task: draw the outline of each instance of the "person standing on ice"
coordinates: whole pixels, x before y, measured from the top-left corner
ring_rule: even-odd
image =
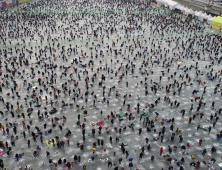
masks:
[[[140,159],[142,159],[144,155],[142,151],[139,156]]]
[[[163,152],[163,148],[161,146],[160,151],[160,156],[161,156]]]
[[[112,166],[112,165],[111,161],[108,161],[108,168],[111,168]]]
[[[110,136],[109,138],[110,140],[111,145],[112,143],[112,136]]]
[[[142,132],[142,128],[140,128],[139,130],[139,134],[140,136]]]
[[[30,140],[28,139],[27,145],[28,143],[28,149],[30,146]]]

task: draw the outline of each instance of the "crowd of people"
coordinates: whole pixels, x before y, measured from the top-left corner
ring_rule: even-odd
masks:
[[[73,0],[62,1],[58,0],[39,0],[24,5],[10,12],[0,16],[0,36],[1,40],[0,81],[1,118],[0,125],[2,133],[0,141],[0,165],[2,169],[28,168],[34,170],[44,166],[51,169],[61,167],[69,169],[96,169],[100,167],[118,170],[129,169],[158,169],[167,170],[178,169],[183,170],[193,166],[197,169],[217,168],[220,161],[220,141],[222,137],[219,120],[221,112],[220,103],[222,92],[220,88],[222,72],[221,68],[222,36],[207,28],[180,15],[159,7],[149,1]]]

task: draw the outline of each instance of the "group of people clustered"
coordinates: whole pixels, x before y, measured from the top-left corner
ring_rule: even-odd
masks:
[[[180,15],[158,7],[149,1],[99,0],[87,1],[67,0],[63,1],[39,0],[19,7],[12,12],[0,15],[1,61],[0,59],[1,75],[0,93],[1,97],[1,120],[0,125],[2,133],[0,145],[1,149],[0,164],[2,169],[19,167],[23,168],[18,161],[23,161],[26,169],[37,169],[28,161],[38,159],[43,161],[41,165],[52,168],[63,167],[68,169],[98,167],[107,162],[108,168],[116,170],[131,168],[146,169],[151,165],[156,169],[178,169],[183,170],[189,166],[202,169],[207,168],[214,168],[214,162],[220,160],[215,146],[207,147],[203,138],[208,136],[214,142],[222,137],[222,133],[216,130],[221,111],[219,101],[222,94],[220,87],[222,70],[220,70],[222,36],[218,34],[213,34],[203,26]],[[23,143],[32,149],[33,154],[29,155],[26,150],[22,153],[17,152]],[[194,134],[186,132],[192,127],[196,127]],[[140,144],[139,148],[133,149],[135,144],[134,139]],[[72,148],[72,152],[66,153],[64,147]],[[56,160],[58,152],[65,158]],[[212,99],[212,104],[205,100],[205,96]],[[92,123],[94,118],[98,119],[100,124]],[[213,127],[214,138],[209,136]],[[42,156],[41,152],[46,152],[46,157]],[[10,159],[18,163],[10,164]],[[84,152],[89,154],[81,158]],[[156,154],[160,148],[160,156]],[[192,146],[198,141],[198,146]],[[93,153],[88,153],[89,147]],[[195,147],[201,151],[196,152]]]

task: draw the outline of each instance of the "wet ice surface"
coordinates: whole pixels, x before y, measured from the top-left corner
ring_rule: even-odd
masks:
[[[196,96],[201,97],[205,85],[196,83],[193,79],[197,79],[194,68],[187,72],[191,78],[192,86],[183,86],[181,94],[173,96],[173,88],[167,96],[173,101],[177,100],[180,104],[179,108],[174,107],[170,108],[170,104],[162,99],[166,95],[165,87],[176,80],[180,83],[188,80],[179,78],[179,74],[184,75],[184,70],[177,70],[178,61],[174,61],[170,68],[170,72],[167,74],[167,68],[162,66],[162,58],[159,65],[154,63],[153,67],[147,67],[149,76],[141,75],[139,69],[145,58],[136,56],[137,51],[142,52],[144,51],[138,47],[134,48],[133,38],[136,41],[138,35],[142,35],[142,31],[133,31],[129,42],[124,36],[124,31],[120,29],[122,25],[126,25],[126,21],[121,21],[116,27],[117,33],[112,34],[109,39],[105,36],[102,43],[99,30],[99,38],[95,38],[91,35],[89,41],[87,35],[83,33],[83,41],[76,40],[69,42],[65,40],[60,40],[61,45],[54,53],[57,57],[53,62],[59,66],[55,71],[57,74],[57,83],[52,85],[56,88],[61,89],[63,83],[68,82],[67,88],[68,87],[75,88],[72,81],[70,84],[68,75],[74,72],[73,67],[78,67],[77,74],[73,74],[73,78],[80,83],[77,88],[81,88],[81,94],[84,94],[86,90],[85,81],[87,74],[83,75],[82,71],[87,70],[90,80],[89,84],[92,84],[91,78],[99,67],[105,68],[106,66],[118,73],[117,75],[109,73],[105,70],[99,70],[93,86],[89,88],[90,94],[93,90],[97,97],[96,107],[90,107],[93,103],[94,99],[92,95],[88,95],[88,104],[85,103],[85,97],[79,99],[75,102],[73,107],[68,106],[61,109],[61,102],[63,99],[65,103],[73,103],[73,92],[70,96],[67,94],[61,93],[58,100],[60,104],[59,106],[52,106],[57,108],[58,112],[48,118],[67,116],[67,120],[64,124],[62,133],[57,126],[62,124],[64,120],[59,120],[51,134],[43,135],[43,145],[38,138],[36,143],[29,137],[31,141],[31,149],[27,147],[27,138],[20,137],[20,133],[24,131],[22,127],[23,118],[12,118],[9,112],[2,118],[1,123],[5,125],[4,119],[7,117],[9,122],[18,121],[17,132],[19,138],[15,142],[15,147],[12,147],[12,153],[9,157],[6,153],[0,158],[4,160],[5,167],[9,169],[18,169],[19,165],[23,167],[27,165],[34,169],[53,169],[55,165],[49,165],[45,151],[49,151],[54,162],[58,161],[59,158],[65,158],[72,163],[74,154],[81,157],[81,163],[75,162],[71,169],[81,169],[84,164],[89,170],[103,170],[107,169],[107,160],[116,163],[118,167],[128,169],[128,161],[122,153],[119,146],[120,143],[128,143],[125,150],[129,151],[129,157],[133,158],[134,169],[144,170],[147,169],[167,169],[170,164],[164,158],[159,156],[159,150],[162,146],[164,150],[164,154],[168,153],[168,145],[172,147],[177,146],[178,150],[173,150],[171,157],[179,159],[183,156],[186,160],[183,164],[186,169],[190,168],[189,163],[193,160],[189,157],[193,154],[201,163],[200,169],[207,169],[202,162],[203,160],[208,163],[212,157],[217,160],[213,167],[219,168],[217,164],[221,159],[221,144],[216,138],[216,134],[220,131],[221,123],[220,119],[210,133],[196,129],[199,124],[205,127],[212,126],[213,121],[207,122],[204,119],[210,119],[210,115],[215,113],[215,110],[211,108],[212,101],[215,101],[215,108],[219,110],[221,101],[220,93],[213,94],[214,86],[219,83],[218,79],[211,81],[206,77],[206,73],[211,69],[205,69],[205,65],[211,64],[208,58],[208,53],[204,54],[200,53],[201,59],[206,58],[206,61],[199,61],[194,56],[194,59],[181,59],[181,67],[194,65],[198,62],[199,70],[204,73],[197,77],[203,81],[207,81],[207,90],[204,95],[205,107],[201,107],[200,112],[204,112],[204,116],[201,120],[199,117],[190,124],[185,118],[192,116],[196,113],[196,108],[199,102],[193,102],[194,106],[193,112],[189,113],[191,101]],[[145,150],[145,155],[141,161],[139,157],[142,145],[146,147],[145,138],[149,138],[158,137],[158,133],[162,127],[161,123],[162,118],[168,119],[175,118],[174,129],[178,128],[182,130],[183,142],[179,144],[179,138],[176,134],[174,142],[168,141],[172,133],[167,125],[165,136],[162,144],[160,141],[149,142],[151,145],[151,151]],[[156,133],[152,132],[146,133],[146,127],[140,119],[143,109],[147,110],[147,102],[152,103],[160,96],[160,101],[157,106],[153,109],[159,113],[159,117],[155,123]],[[30,120],[27,115],[24,122],[29,125],[29,120],[34,121],[30,131],[36,131],[35,126],[38,126],[44,133],[43,124],[48,123],[47,130],[52,127],[52,123],[45,118],[39,123],[36,110],[40,109],[43,114],[45,106],[49,112],[53,108],[43,100],[40,108],[35,107]],[[123,113],[132,113],[136,120],[129,121],[127,116],[123,118],[122,126],[128,128],[120,134],[115,132],[114,127],[120,128],[120,122],[116,118],[113,125],[108,121],[104,119],[113,111],[120,113],[120,107]],[[151,55],[150,49],[157,49],[158,41],[160,40],[160,36],[151,35],[151,40],[148,40],[150,29],[144,21],[141,26],[147,31],[144,37],[139,37],[142,47],[147,46],[149,53],[149,59]],[[86,137],[86,141],[84,144],[84,151],[80,151],[76,144],[78,140],[82,144],[82,133],[80,128],[76,124],[78,114],[81,114],[81,123],[86,123],[86,136],[89,132],[91,137]],[[25,108],[19,112],[25,114],[28,107],[24,102],[24,98],[27,94],[30,95],[32,90],[27,91],[20,77],[16,77],[19,86],[21,99],[19,101]],[[94,57],[93,73],[89,67],[83,68],[75,64],[71,64],[72,59],[81,57],[81,50],[88,56],[81,58],[82,64],[88,64],[92,53]],[[66,51],[70,43],[72,47],[78,46],[78,54],[67,56],[68,62],[64,61],[60,56],[61,48],[64,44]],[[47,146],[45,141],[55,137],[59,136],[61,140],[65,141],[65,148],[57,148],[57,146]],[[95,137],[91,136],[92,123],[105,121],[101,135],[98,134],[98,127],[95,127],[96,131]],[[93,143],[99,138],[104,140],[104,147],[97,145],[96,150],[95,162],[90,161],[92,154]],[[157,92],[156,96],[150,89],[151,85],[151,78],[153,82],[158,82],[165,90]],[[102,87],[97,86],[103,73],[106,77],[106,81],[101,85],[106,87],[105,92],[105,96],[109,103],[102,103],[103,97],[103,92]],[[11,90],[4,90],[2,94],[6,102],[13,104],[15,109],[17,100],[6,96],[6,93],[11,93]],[[121,65],[131,64],[135,64],[134,75],[129,68],[127,76],[124,69],[118,70]],[[76,105],[78,104],[85,107],[88,111],[87,120],[84,122],[83,110],[77,110]],[[62,80],[59,78],[64,69],[59,68],[60,65],[71,66],[68,70],[66,78],[63,74]],[[191,145],[190,149],[187,149],[188,155],[182,155],[181,146],[187,144],[188,141]],[[108,51],[107,45],[118,50],[122,48],[122,53],[115,57],[115,53]],[[16,153],[25,153],[25,159],[15,162],[14,157]],[[1,136],[1,141],[8,141],[10,144],[10,137],[14,131],[10,127],[10,135]],[[36,75],[35,80],[42,78],[46,83],[46,78],[38,75],[37,70],[44,72],[44,68],[40,67],[34,71]],[[66,142],[68,138],[64,137],[67,128],[71,130],[72,134],[68,139],[71,141],[69,147]],[[178,50],[171,50],[176,44],[173,42],[170,47],[170,52],[166,56],[172,58],[174,53],[178,53]],[[39,144],[42,149],[37,157],[33,158],[33,152]],[[144,77],[147,77],[149,95],[145,96]],[[35,52],[40,53],[33,47],[41,45],[39,41],[31,43],[34,53],[30,56],[34,56]],[[71,24],[57,20],[57,26],[62,25],[64,29]],[[132,98],[126,97],[126,106],[123,106],[123,98],[124,94],[131,94]],[[52,90],[48,84],[49,91],[47,94],[44,90],[42,97],[47,95],[49,99],[54,98],[48,93]],[[140,102],[141,109],[139,114],[132,108],[136,106]],[[125,47],[133,45],[134,51],[132,56],[127,47],[125,53]],[[216,146],[217,152],[213,156],[210,152],[212,146]],[[57,37],[63,32],[59,29],[56,34],[51,33],[52,38]],[[30,66],[17,69],[21,72],[25,68],[27,73],[31,71]],[[216,64],[213,67],[215,74],[222,66]],[[168,49],[168,44],[163,40],[161,45],[162,51],[164,47]],[[159,78],[161,71],[165,71],[165,75],[159,83]],[[187,110],[185,116],[181,118],[181,113],[178,112],[183,109]],[[32,85],[38,87],[37,94],[39,96],[39,90],[44,88],[36,83]],[[169,80],[167,78],[175,72],[177,72],[176,77]],[[108,136],[105,132],[105,126],[112,130]],[[131,123],[135,123],[134,132],[128,127]],[[151,41],[153,37],[157,48],[151,47]],[[155,116],[152,112],[148,114],[151,120],[155,120]],[[204,156],[200,153],[205,147],[208,153]],[[111,22],[126,15],[122,15],[119,17],[109,18]],[[111,97],[108,97],[109,88],[115,86],[111,93]],[[176,169],[180,169],[173,160],[171,165]],[[31,78],[27,75],[23,77],[31,84]],[[113,144],[108,143],[110,134],[113,138]],[[193,89],[199,89],[199,93],[192,95]],[[138,128],[143,128],[142,135],[138,135]],[[36,63],[35,57],[31,57],[30,63]],[[120,75],[125,74],[122,81],[118,83]],[[127,104],[130,104],[131,112],[127,112]],[[150,159],[153,154],[156,160],[152,163]],[[199,139],[203,140],[201,148],[198,144]],[[116,91],[120,92],[120,97],[116,99]],[[78,22],[83,26],[86,21],[82,20]],[[119,143],[114,142],[117,135],[119,138]],[[81,77],[81,82],[77,79],[78,72]],[[118,163],[119,158],[123,158],[122,164]],[[112,41],[116,41],[116,46],[112,47]],[[45,56],[51,56],[48,49]],[[106,160],[99,160],[105,154]],[[206,30],[202,35],[206,35],[210,30]],[[173,34],[174,38],[183,34]],[[104,56],[100,56],[99,51],[103,51]],[[5,106],[1,103],[2,110],[5,111]],[[94,24],[94,30],[97,29],[98,24]],[[45,40],[42,44],[49,46]],[[182,40],[186,41],[188,39],[184,36]],[[18,43],[14,39],[11,44]],[[5,73],[5,68],[3,67],[1,72]],[[120,46],[124,40],[124,47]],[[57,169],[64,169],[61,165]],[[198,50],[202,47],[193,47]],[[94,59],[96,54],[98,54],[98,58]],[[44,60],[49,64],[49,59]],[[98,22],[104,23],[104,19]],[[71,30],[67,30],[67,36]],[[100,111],[104,114],[100,117]],[[112,152],[116,152],[115,158]],[[144,39],[148,41],[145,45]],[[88,41],[88,48],[85,46]],[[31,49],[27,44],[26,48]],[[197,33],[198,37],[202,33]],[[100,47],[96,46],[98,44],[102,45]],[[158,59],[161,55],[156,55]],[[128,81],[128,87],[125,86]],[[11,56],[15,55],[14,51]],[[28,56],[28,52],[24,52]],[[135,61],[132,57],[136,57]],[[91,51],[89,47],[93,48]],[[127,59],[128,54],[130,58]]]

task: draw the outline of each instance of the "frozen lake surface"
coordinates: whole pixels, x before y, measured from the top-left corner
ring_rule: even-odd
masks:
[[[55,163],[61,158],[74,163],[70,169],[83,169],[84,164],[88,170],[108,170],[108,162],[111,161],[113,165],[110,169],[119,168],[129,169],[129,157],[133,158],[133,169],[146,170],[168,170],[169,166],[179,170],[181,165],[186,169],[196,169],[189,164],[193,161],[191,155],[195,156],[194,162],[200,161],[200,169],[219,168],[218,164],[221,163],[221,142],[216,138],[221,129],[221,116],[219,112],[221,105],[221,71],[221,35],[217,35],[215,31],[195,24],[186,22],[181,16],[170,13],[162,9],[158,11],[147,4],[139,1],[131,4],[121,1],[116,2],[110,1],[92,1],[85,3],[81,1],[38,1],[42,5],[26,6],[26,10],[32,9],[36,14],[30,15],[20,7],[16,14],[9,14],[10,20],[4,15],[1,19],[1,36],[8,39],[1,42],[1,81],[2,91],[1,95],[4,100],[0,105],[2,113],[0,124],[4,125],[0,141],[7,142],[12,151],[7,155],[8,148],[4,149],[4,154],[0,156],[4,163],[4,167],[9,170],[29,167],[34,170],[41,169],[56,169]],[[57,142],[64,141],[64,147],[49,145],[45,142],[59,136]],[[82,128],[76,124],[80,113],[80,124],[85,123],[85,142],[83,142]],[[75,14],[59,15],[59,10],[75,11]],[[119,146],[123,143],[127,144],[124,148],[129,154],[128,159]],[[136,14],[124,13],[115,15],[116,11],[137,11]],[[24,153],[23,159],[15,160],[15,154]],[[89,12],[83,14],[79,11],[84,9],[90,11],[97,11],[96,15]],[[147,123],[144,117],[148,117],[150,121],[153,121],[154,127]],[[80,162],[73,160],[74,154],[81,157]],[[113,10],[114,14],[104,14],[103,10]],[[32,133],[38,134],[37,141],[33,142]],[[77,147],[77,141],[85,146],[83,150]],[[94,125],[98,122],[102,123],[101,135],[99,131],[99,126]],[[63,162],[57,169],[68,169]],[[185,144],[187,154],[183,154],[181,148]],[[213,155],[210,150],[213,146],[218,150]],[[174,118],[174,130],[170,130],[173,121],[165,122]],[[33,154],[38,145],[40,149],[34,158]],[[98,139],[103,140],[103,146],[97,144]],[[72,131],[70,136],[64,137],[68,130]],[[44,11],[53,10],[52,14],[44,14]],[[145,149],[141,160],[140,157],[143,145]],[[53,114],[48,113],[54,108],[58,111]],[[189,125],[189,117],[196,117]],[[17,134],[12,131],[15,123]],[[163,153],[160,157],[160,147],[163,147]],[[183,157],[185,162],[176,163]],[[212,126],[218,116],[219,118],[214,127]],[[198,143],[201,138],[203,142],[201,147]],[[203,156],[201,152],[206,149],[207,153]],[[147,14],[140,11],[147,8]],[[27,137],[21,137],[25,130]],[[171,137],[174,131],[175,136],[172,142]],[[212,127],[211,132],[207,133],[210,125]],[[27,112],[28,108],[32,108],[33,112]],[[133,120],[128,120],[131,112]],[[116,117],[120,112],[123,118]],[[95,136],[92,135],[92,129],[95,129]],[[161,134],[163,126],[166,133]],[[13,81],[16,81],[17,86],[15,89]],[[181,134],[184,139],[179,143]],[[151,132],[147,132],[147,127],[151,128]],[[3,132],[7,128],[9,129],[9,133]],[[28,140],[32,141],[28,149]],[[10,146],[13,140],[16,146]],[[172,149],[172,154],[168,149],[169,145]],[[46,151],[50,152],[50,156],[46,156]],[[185,110],[184,117],[180,111]],[[211,159],[217,160],[213,165]],[[146,148],[149,143],[152,149]],[[156,159],[151,161],[152,154]],[[41,6],[42,14],[38,14]],[[172,158],[172,162],[167,161],[168,158]],[[67,106],[61,106],[64,101]],[[114,141],[119,136],[119,142]],[[50,157],[54,163],[49,163]],[[133,130],[128,126],[134,125]],[[201,100],[202,104],[197,112]],[[193,104],[193,111],[189,110]],[[139,129],[143,130],[139,136]],[[161,136],[165,137],[161,143]],[[91,161],[92,155],[96,159]],[[120,165],[119,158],[123,158]],[[20,104],[17,109],[17,100]],[[44,116],[46,111],[49,117]],[[24,112],[25,118],[20,115]],[[27,128],[28,124],[30,128],[30,133]],[[109,142],[112,135],[112,144]],[[146,138],[150,139],[147,145]],[[205,86],[207,91],[203,94]],[[112,111],[115,118],[110,115]],[[206,76],[211,71],[212,75]],[[211,113],[214,117],[210,120]],[[176,132],[177,127],[181,132]],[[97,146],[92,146],[95,141]],[[186,147],[188,142],[191,147]],[[15,69],[15,75],[11,74]],[[211,107],[214,100],[214,108]],[[11,135],[15,136],[11,141]],[[97,148],[93,154],[93,148]],[[9,110],[6,106],[8,101]],[[23,62],[21,66],[19,59]],[[41,133],[43,142],[40,139]],[[196,94],[192,94],[195,89]],[[140,108],[137,112],[138,104]],[[29,118],[28,113],[32,113]],[[44,129],[44,124],[48,125]],[[156,141],[152,139],[160,138]],[[197,126],[201,127],[198,131]],[[52,132],[48,133],[51,128]]]

